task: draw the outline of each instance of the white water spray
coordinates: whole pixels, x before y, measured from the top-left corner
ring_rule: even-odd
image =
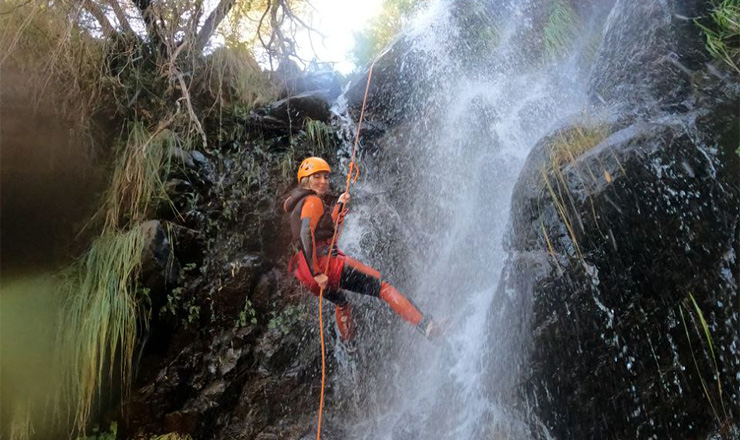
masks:
[[[506,255],[504,248],[512,191],[529,150],[558,121],[585,108],[586,73],[579,69],[578,54],[555,61],[540,61],[538,65],[527,64],[523,36],[532,34],[531,14],[545,5],[532,1],[514,5],[501,1],[496,23],[499,42],[480,60],[460,60],[461,29],[452,12],[453,2],[441,0],[432,3],[410,26],[408,39],[414,42],[411,50],[425,58],[424,69],[415,75],[439,86],[423,91],[428,107],[416,118],[389,132],[377,142],[383,150],[375,160],[378,170],[361,184],[361,191],[380,194],[365,201],[348,223],[341,245],[344,249],[360,250],[368,263],[382,265],[387,252],[367,250],[368,242],[385,249],[396,240],[401,245],[405,271],[384,267],[393,283],[402,272],[407,293],[425,312],[450,321],[445,343],[431,344],[406,327],[380,329],[384,340],[374,342],[385,346],[358,368],[375,371],[358,380],[374,380],[372,384],[362,382],[356,417],[346,420],[350,438],[377,440],[530,438],[525,414],[512,405],[512,384],[498,377],[510,377],[511,371],[504,371],[521,352],[511,353],[512,343],[489,334],[527,319],[528,310],[507,310],[500,314],[512,322],[489,322],[495,295],[511,294],[497,288]]]

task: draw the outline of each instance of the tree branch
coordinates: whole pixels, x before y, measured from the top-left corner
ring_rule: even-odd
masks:
[[[153,17],[153,12],[151,8],[151,0],[132,0],[135,5],[139,10],[146,26],[147,34],[149,38],[155,46],[161,49],[162,40],[154,18]]]
[[[108,37],[116,32],[115,28],[111,24],[100,7],[91,0],[83,0],[83,6],[99,23],[104,36]]]
[[[209,15],[203,25],[195,40],[194,50],[198,52],[202,52],[206,45],[221,22],[231,10],[236,0],[221,0],[217,6]]]
[[[117,0],[107,0],[112,9],[118,21],[123,29],[125,33],[135,34],[121,6]]]

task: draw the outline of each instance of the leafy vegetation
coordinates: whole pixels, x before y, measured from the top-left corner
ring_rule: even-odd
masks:
[[[562,0],[552,2],[550,12],[543,28],[545,52],[551,58],[555,58],[564,54],[570,46],[579,29],[579,18],[571,5]]]
[[[80,436],[75,439],[78,440],[117,440],[117,425],[114,421],[109,427],[107,431],[101,431],[99,427],[93,427],[90,435]]]
[[[709,22],[705,24],[700,20],[695,20],[695,23],[704,31],[706,38],[706,48],[713,56],[722,61],[732,68],[736,72],[740,75],[740,2],[737,0],[722,0],[718,2],[715,0],[712,1],[713,8],[709,18]]]
[[[295,323],[305,319],[305,316],[307,312],[305,304],[294,304],[288,305],[278,313],[274,311],[272,313],[271,311],[272,317],[268,323],[268,329],[276,329],[286,336],[294,327]]]
[[[355,42],[352,53],[355,63],[358,67],[368,64],[393,40],[400,31],[404,22],[427,0],[385,0],[382,7],[381,13],[370,22],[364,30],[355,34]]]

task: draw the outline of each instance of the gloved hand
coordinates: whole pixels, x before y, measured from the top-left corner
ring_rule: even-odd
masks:
[[[321,289],[326,289],[328,282],[328,276],[324,274],[318,274],[314,276],[314,279]]]

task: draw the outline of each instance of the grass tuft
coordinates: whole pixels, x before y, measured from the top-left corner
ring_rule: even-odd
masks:
[[[579,217],[573,218],[572,213],[578,213],[561,168],[567,165],[574,163],[579,157],[597,145],[607,137],[608,133],[607,127],[599,124],[586,127],[576,127],[560,133],[550,140],[547,147],[548,160],[546,165],[540,170],[543,181],[561,220],[565,225],[579,259],[583,260],[583,255],[575,231],[575,221],[581,222]],[[589,168],[588,173],[595,182],[596,178]],[[549,238],[545,235],[546,241],[550,244]]]
[[[108,381],[112,383],[117,365],[124,391],[130,383],[137,330],[137,313],[136,280],[147,238],[145,229],[137,226],[124,233],[106,233],[97,239],[86,254],[61,276],[60,296],[65,301],[60,319],[59,346],[64,348],[60,362],[66,368],[64,373],[66,389],[62,401],[70,401],[74,408],[74,425],[83,433],[91,417],[94,402],[102,390],[106,369]]]
[[[171,167],[170,154],[176,147],[186,151],[190,148],[190,143],[181,139],[173,132],[164,128],[158,128],[151,134],[141,123],[133,123],[129,133],[128,140],[121,149],[109,190],[102,208],[105,212],[105,231],[110,232],[144,220],[159,201],[169,201],[164,185],[163,177],[167,175]]]
[[[192,440],[192,437],[190,435],[177,433],[175,432],[171,432],[173,433],[170,433],[158,436],[152,437],[151,440]]]
[[[580,26],[580,22],[578,16],[571,6],[563,0],[560,0],[553,3],[551,7],[550,13],[544,25],[544,40],[545,50],[548,56],[555,58],[561,56],[567,51],[578,31]]]
[[[261,69],[247,43],[241,42],[231,42],[227,46],[218,48],[211,54],[206,57],[197,77],[200,91],[207,92],[213,99],[213,105],[218,107],[221,111],[224,106],[238,104],[248,109],[276,100],[280,90],[269,78],[268,73]]]
[[[309,140],[315,144],[321,151],[325,150],[332,142],[334,135],[332,128],[328,125],[320,121],[307,118],[304,124],[304,128]]]
[[[737,0],[723,0],[717,4],[717,0],[712,1],[713,9],[709,18],[711,18],[711,24],[705,25],[698,20],[694,21],[702,30],[706,37],[706,48],[714,57],[724,62],[740,75],[740,2]]]
[[[575,162],[575,160],[586,152],[590,150],[606,138],[608,134],[608,130],[605,126],[597,124],[589,127],[575,127],[556,136],[549,144],[549,171],[557,171],[567,164]]]
[[[725,419],[727,419],[727,413],[724,405],[723,392],[720,377],[720,373],[715,352],[710,330],[703,313],[691,292],[689,292],[686,302],[690,301],[694,311],[701,325],[701,332],[696,325],[696,320],[694,320],[695,329],[700,338],[703,334],[711,355],[713,371],[713,375],[716,379],[719,402],[723,412]],[[714,408],[713,399],[711,399],[703,380],[701,379],[706,396],[719,423],[721,424],[721,420],[718,416]],[[697,369],[697,373],[701,376],[695,356],[694,361]],[[691,310],[687,303],[686,309]],[[688,339],[688,330],[686,327],[687,337]],[[684,320],[684,326],[686,325]],[[693,357],[693,348],[692,355]]]

